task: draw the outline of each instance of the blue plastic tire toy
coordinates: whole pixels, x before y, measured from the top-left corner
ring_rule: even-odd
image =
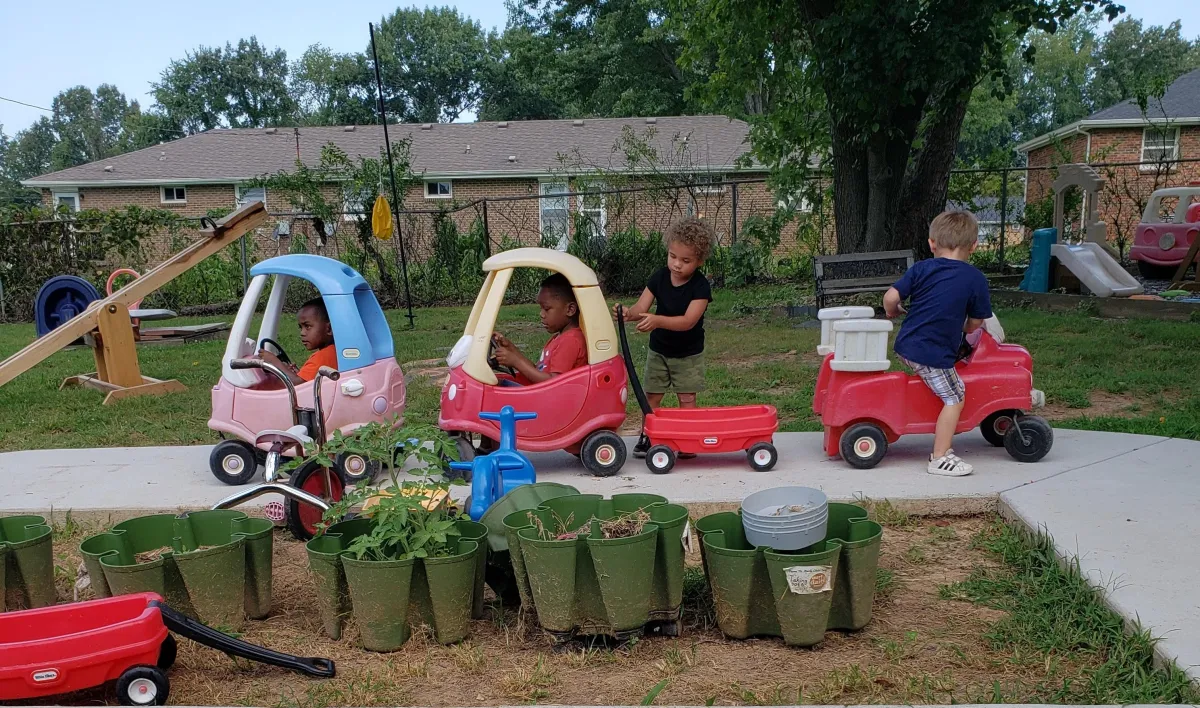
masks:
[[[471,462],[450,462],[451,470],[472,472],[472,492],[467,501],[468,513],[472,521],[478,521],[495,501],[517,487],[536,482],[535,470],[530,460],[515,448],[515,429],[517,421],[536,419],[537,413],[519,413],[511,406],[504,406],[499,413],[481,412],[478,416],[484,420],[498,421],[500,429],[499,448],[487,454],[475,457]]]
[[[76,276],[63,275],[52,278],[44,283],[39,290],[35,302],[35,325],[37,337],[41,337],[86,310],[90,303],[100,299],[100,294],[90,282]]]

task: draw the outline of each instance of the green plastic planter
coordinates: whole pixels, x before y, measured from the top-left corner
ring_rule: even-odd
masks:
[[[51,529],[42,516],[25,515],[0,518],[0,612],[22,608],[30,609],[52,605],[56,600]]]
[[[766,547],[755,547],[747,542],[739,513],[723,512],[704,517],[697,522],[705,571],[712,593],[720,628],[727,637],[741,639],[759,636],[781,636],[788,646],[812,646],[821,642],[827,630],[859,630],[871,621],[882,527],[867,518],[867,511],[855,505],[830,503],[828,529],[825,540],[798,552],[778,552]]]
[[[534,607],[540,626],[562,640],[577,635],[606,635],[620,638],[643,631],[653,624],[665,634],[678,634],[683,590],[684,550],[682,535],[688,520],[687,510],[657,495],[639,494],[614,495],[610,500],[597,495],[575,495],[547,499],[537,509],[510,513],[503,519],[512,562],[523,604]],[[609,520],[644,508],[651,517],[640,533],[631,537],[604,539],[599,521]],[[574,538],[542,539],[531,515],[546,529],[557,531],[557,524],[568,521],[569,530],[581,529]]]
[[[385,561],[357,560],[345,551],[355,538],[370,532],[370,518],[357,518],[335,524],[307,544],[310,567],[317,579],[317,593],[324,632],[332,639],[340,639],[346,621],[353,615],[367,650],[385,652],[398,650],[408,639],[414,624],[425,624],[432,628],[439,643],[452,644],[468,637],[470,620],[477,604],[482,615],[482,595],[485,527],[475,522],[459,521],[458,553],[450,557]]]
[[[514,560],[509,553],[508,530],[503,521],[511,514],[535,509],[546,500],[563,496],[580,494],[576,488],[558,483],[546,482],[538,482],[531,484],[519,486],[493,503],[479,520],[488,530],[487,542],[486,577],[487,583],[504,604],[529,603],[527,582],[518,583],[514,565],[521,559]]]
[[[137,517],[118,524],[109,531],[86,539],[80,547],[94,592],[99,597],[149,591],[162,595],[169,605],[212,626],[240,629],[245,617],[260,619],[269,615],[271,604],[273,522],[264,518],[252,518],[237,510],[218,510]],[[157,559],[138,562],[137,554],[166,548]]]

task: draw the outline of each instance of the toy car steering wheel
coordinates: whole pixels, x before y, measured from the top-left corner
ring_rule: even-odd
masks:
[[[487,363],[492,370],[506,373],[516,379],[516,371],[512,367],[500,365],[495,355],[496,345],[494,338],[489,340],[489,347]]]
[[[261,338],[259,345],[261,349],[265,345],[269,344],[276,350],[279,360],[283,363],[288,364],[292,364],[292,361],[283,348],[275,340],[268,338]]]

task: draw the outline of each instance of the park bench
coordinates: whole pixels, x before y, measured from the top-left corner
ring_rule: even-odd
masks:
[[[893,284],[914,262],[913,250],[897,250],[870,253],[817,256],[814,261],[814,276],[817,308],[825,308],[832,297],[863,293],[886,292]]]

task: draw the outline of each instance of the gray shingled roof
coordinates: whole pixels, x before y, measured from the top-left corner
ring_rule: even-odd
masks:
[[[388,126],[392,141],[411,136],[413,172],[431,177],[528,176],[563,170],[562,154],[571,155],[569,162],[612,171],[626,168],[624,155],[613,150],[627,127],[643,138],[653,131],[653,142],[661,154],[670,153],[686,137],[688,149],[662,161],[667,165],[699,172],[708,169],[730,171],[748,148],[746,123],[721,116],[678,117],[492,122]],[[273,129],[217,129],[108,159],[36,177],[25,183],[36,186],[51,182],[61,185],[177,181],[184,183],[238,181],[293,168],[297,155],[297,139],[292,127]],[[305,164],[316,165],[322,147],[332,141],[348,154],[377,157],[383,142],[382,126],[368,125],[348,131],[343,127],[299,127],[299,154]]]
[[[1152,120],[1165,118],[1172,119],[1200,117],[1200,67],[1177,78],[1168,88],[1161,100],[1151,99],[1148,106],[1147,115]],[[1140,119],[1144,117],[1140,108],[1135,100],[1128,100],[1098,111],[1089,116],[1085,120],[1105,120]]]

